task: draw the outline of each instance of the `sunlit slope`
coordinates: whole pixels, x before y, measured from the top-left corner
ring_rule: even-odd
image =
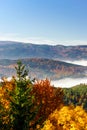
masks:
[[[83,60],[81,59],[87,60],[87,45],[73,46],[56,45],[52,46],[54,45],[44,45],[36,44],[26,43],[7,41],[3,42],[5,41],[0,41],[0,59],[11,59],[26,58],[47,58],[52,59],[67,60]]]
[[[42,78],[50,78],[51,80],[58,79],[66,77],[77,77],[75,78],[80,77],[85,77],[86,75],[86,73],[87,67],[83,66],[76,65],[72,64],[59,61],[48,59],[34,58],[30,58],[32,59],[26,58],[28,59],[21,59],[23,63],[27,66],[29,70],[29,74],[31,77]],[[10,76],[14,74],[15,74],[14,68],[15,68],[17,60],[11,60],[3,59],[5,60],[0,60],[0,72],[1,76]]]

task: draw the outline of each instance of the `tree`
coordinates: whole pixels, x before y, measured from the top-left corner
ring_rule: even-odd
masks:
[[[33,93],[35,93],[35,97],[37,100],[37,104],[40,104],[40,108],[37,115],[38,117],[37,119],[41,117],[42,117],[42,119],[40,123],[41,124],[47,119],[51,112],[52,113],[56,108],[60,108],[60,107],[63,103],[63,90],[60,88],[55,88],[51,85],[49,80],[47,79],[43,80],[40,80],[36,82],[35,82],[33,90]]]
[[[29,72],[27,68],[26,70],[26,66],[22,64],[23,63],[19,60],[17,63],[17,67],[15,67],[18,80],[21,81],[27,78],[25,77],[28,76],[28,72]]]
[[[47,120],[44,122],[44,125],[42,129],[40,130],[86,130],[87,128],[87,114],[81,106],[75,106],[77,107],[71,106],[63,106],[60,110],[56,109],[53,113],[51,113]]]
[[[28,71],[25,66],[26,65],[23,65],[21,61],[18,61],[17,64],[16,70],[17,74],[17,78],[14,78],[12,79],[14,83],[14,89],[10,90],[5,87],[3,88],[6,88],[6,100],[8,100],[9,104],[9,111],[7,112],[8,122],[6,125],[5,129],[10,130],[29,130],[30,128],[34,129],[35,128],[37,123],[38,123],[38,121],[34,122],[33,121],[36,116],[36,115],[38,111],[38,107],[34,105],[35,103],[35,98],[33,92],[32,94],[33,86],[32,81],[30,79],[26,79],[27,74],[28,76]],[[6,84],[8,83],[4,84],[4,86],[8,85]],[[10,80],[9,85],[11,82]]]

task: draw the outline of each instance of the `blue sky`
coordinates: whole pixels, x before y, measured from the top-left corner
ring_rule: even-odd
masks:
[[[19,41],[37,43],[42,44],[62,44],[66,45],[85,44],[87,45],[87,0],[0,0],[0,40],[12,40]]]

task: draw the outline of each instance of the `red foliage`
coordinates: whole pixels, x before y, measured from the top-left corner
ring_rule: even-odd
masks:
[[[33,93],[35,93],[35,97],[37,100],[37,104],[41,104],[40,110],[39,110],[38,114],[38,118],[43,116],[42,123],[45,119],[46,120],[50,113],[52,113],[56,108],[60,107],[60,106],[63,102],[63,92],[61,88],[55,88],[52,86],[51,85],[49,80],[47,78],[46,80],[42,80],[38,81],[34,84]]]

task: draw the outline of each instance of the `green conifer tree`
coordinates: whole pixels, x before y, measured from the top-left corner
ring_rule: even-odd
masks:
[[[33,94],[32,93],[33,85],[31,80],[30,79],[26,79],[27,74],[28,76],[28,71],[25,66],[25,64],[24,66],[20,60],[19,62],[18,60],[16,69],[17,75],[17,79],[15,79],[15,86],[16,84],[14,91],[13,91],[9,93],[11,98],[10,99],[10,114],[9,112],[10,118],[10,124],[9,129],[18,130],[29,130],[31,127],[33,130],[38,122],[37,120],[37,122],[33,122],[36,115],[38,111],[38,107],[34,105],[35,103],[35,99]]]

